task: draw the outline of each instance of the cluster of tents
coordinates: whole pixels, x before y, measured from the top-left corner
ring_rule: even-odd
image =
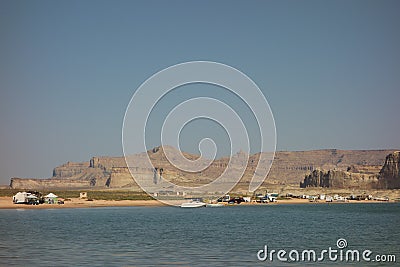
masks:
[[[42,196],[42,194],[38,192],[17,192],[13,197],[13,203],[16,204],[25,204],[36,205],[44,203],[53,204],[63,204],[64,202],[56,195],[52,193],[50,193],[44,196]]]

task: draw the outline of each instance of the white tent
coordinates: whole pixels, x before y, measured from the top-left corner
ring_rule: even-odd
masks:
[[[57,204],[58,202],[58,196],[52,193],[50,193],[43,198],[45,198],[45,202],[49,204]]]
[[[49,193],[49,194],[44,197],[46,198],[57,198],[58,196],[52,193]]]

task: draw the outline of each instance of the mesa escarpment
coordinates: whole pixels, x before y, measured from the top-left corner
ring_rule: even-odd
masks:
[[[17,178],[11,178],[10,187],[14,189],[40,189],[61,188],[59,189],[86,188],[91,187],[90,181],[81,180],[63,179],[37,179]]]
[[[380,172],[379,175],[380,184],[382,188],[396,189],[400,189],[400,151],[397,151],[393,153],[388,155],[385,160],[385,163]]]
[[[378,179],[377,175],[373,175],[362,173],[352,172],[348,171],[334,170],[328,170],[326,171],[317,169],[313,171],[313,172],[305,177],[304,181],[300,183],[300,188],[313,187],[318,187],[335,188],[342,189],[347,188],[352,189],[370,189],[378,187]]]
[[[132,168],[128,168],[124,157],[94,157],[87,162],[77,163],[69,162],[53,169],[53,177],[46,179],[33,179],[11,178],[11,188],[26,189],[63,188],[69,189],[78,188],[127,188],[140,190],[133,177],[148,177],[155,184],[160,176],[176,184],[189,186],[205,184],[213,180],[224,172],[229,162],[229,158],[221,158],[216,160],[206,169],[200,172],[194,173],[182,171],[171,165],[165,155],[164,150],[168,149],[169,155],[176,156],[180,152],[171,147],[157,147],[146,152],[133,155],[127,158]],[[286,151],[276,152],[273,164],[263,186],[278,185],[298,185],[305,175],[318,169],[351,172],[357,171],[362,172],[366,175],[378,175],[387,155],[394,150],[344,150],[328,149],[326,150],[302,151],[290,152]],[[245,173],[238,186],[246,187],[254,174],[260,157],[260,153],[249,155],[249,161]],[[236,162],[244,161],[248,156],[242,152],[235,155]],[[187,153],[183,153],[186,158],[193,160],[200,156]],[[260,162],[261,168],[268,168],[270,162]],[[147,163],[147,155],[150,158],[155,168]],[[335,177],[339,175],[333,172],[329,175]],[[357,175],[351,174],[352,179]]]
[[[309,187],[319,187],[336,188],[340,189],[345,188],[372,189],[400,189],[400,174],[399,170],[400,162],[400,153],[397,151],[386,156],[385,164],[378,170],[378,166],[350,166],[346,171],[337,169],[323,170],[316,170],[305,176],[304,181],[300,182],[300,187],[304,188]]]

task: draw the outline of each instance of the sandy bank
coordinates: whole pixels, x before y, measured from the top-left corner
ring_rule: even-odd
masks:
[[[140,206],[149,206],[147,207],[156,206],[163,206],[164,204],[156,200],[122,200],[118,201],[106,200],[96,200],[90,201],[84,200],[77,198],[73,198],[69,201],[65,201],[65,204],[45,204],[35,205],[15,204],[12,202],[12,198],[8,197],[0,197],[0,209],[44,209],[75,208],[84,208],[107,207],[117,207]]]
[[[71,199],[71,201],[66,201],[65,204],[46,204],[36,205],[14,204],[11,197],[0,197],[0,209],[51,209],[74,208],[85,208],[108,207],[154,207],[165,206],[166,204],[156,200],[122,200],[118,201],[108,200],[97,200],[89,201],[76,198]],[[231,206],[250,206],[259,205],[263,206],[268,205],[295,204],[322,204],[327,203],[324,201],[310,202],[306,199],[287,199],[283,200],[279,200],[278,202],[270,203],[243,203],[239,205],[228,205]],[[350,201],[346,202],[332,202],[329,204],[346,203],[393,203],[392,201],[388,202],[376,201]],[[175,205],[179,205],[178,201]]]

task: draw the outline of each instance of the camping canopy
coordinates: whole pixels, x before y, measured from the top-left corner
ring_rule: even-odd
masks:
[[[44,197],[46,198],[57,198],[58,196],[52,193],[49,193],[49,194]]]

